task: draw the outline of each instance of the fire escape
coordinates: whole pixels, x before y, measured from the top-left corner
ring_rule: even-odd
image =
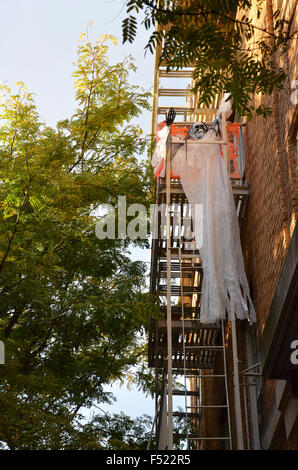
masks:
[[[200,323],[200,302],[203,272],[199,252],[196,247],[195,240],[187,237],[187,231],[192,230],[192,221],[186,198],[179,179],[170,176],[170,162],[172,147],[176,137],[170,133],[167,145],[166,178],[157,178],[156,193],[156,203],[163,208],[156,219],[155,230],[156,234],[152,242],[151,275],[151,290],[159,299],[162,318],[151,320],[149,336],[148,365],[156,370],[156,396],[155,435],[158,449],[172,449],[175,438],[181,438],[186,449],[205,449],[211,442],[216,444],[214,448],[243,449],[243,429],[238,367],[236,321],[208,325]],[[169,107],[173,107],[177,115],[176,128],[189,126],[196,121],[210,122],[214,119],[219,105],[220,97],[216,98],[210,109],[198,105],[198,97],[193,97],[190,91],[192,76],[192,68],[187,68],[177,71],[167,71],[165,66],[159,63],[160,50],[157,50],[155,62],[152,122],[152,135],[156,132],[158,120],[162,121]],[[226,123],[223,115],[222,150],[230,176],[239,223],[243,220],[250,187],[243,185],[244,160],[241,127],[239,125],[236,139],[233,124]],[[233,356],[233,399],[237,442],[233,442],[231,430],[231,402],[227,372],[226,345],[230,334]],[[173,422],[176,418],[184,420],[183,431],[175,435]],[[215,436],[212,432],[212,427],[207,424],[214,421],[222,423]],[[178,396],[183,403],[183,410],[174,408],[173,403]],[[229,146],[236,146],[235,158],[228,157]],[[169,105],[161,105],[159,101],[166,97],[170,101]],[[179,88],[171,87],[171,81],[175,84],[180,81],[184,84]],[[186,100],[186,106],[181,106],[181,98]],[[210,387],[215,390],[210,395]]]

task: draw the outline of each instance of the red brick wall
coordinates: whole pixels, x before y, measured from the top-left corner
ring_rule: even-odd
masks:
[[[256,103],[275,108],[273,114],[265,119],[255,115],[251,121],[247,121],[244,130],[245,154],[245,171],[246,183],[250,184],[250,195],[241,234],[244,258],[248,279],[252,287],[254,304],[257,314],[257,329],[259,337],[264,329],[290,240],[298,218],[298,196],[297,175],[296,134],[298,125],[297,110],[291,99],[292,90],[290,85],[298,78],[297,61],[297,40],[291,41],[289,49],[285,55],[276,58],[276,65],[284,68],[288,76],[282,90],[270,97],[254,97]],[[214,435],[222,432],[223,417],[217,416],[210,409],[202,413],[201,428],[203,435]],[[232,375],[233,363],[230,334],[227,338],[227,360],[233,443],[234,447],[236,442],[236,433]],[[265,424],[274,403],[275,393],[274,380],[268,380],[263,383],[262,392],[264,419]],[[208,403],[222,399],[223,387],[219,388],[213,379],[205,379],[202,384],[202,395]],[[245,324],[238,321],[238,351],[241,370],[248,365],[246,361]],[[286,19],[294,18],[291,24],[291,31],[298,31],[297,16],[293,16],[297,0],[285,2],[273,0],[273,11],[287,3]],[[287,449],[297,449],[297,442],[287,440],[284,429],[280,428],[272,445]],[[267,28],[268,2],[263,2],[263,12],[260,19],[253,18],[253,24]],[[205,442],[201,448],[220,448],[220,444]]]
[[[275,111],[270,117],[264,118],[256,116],[250,121],[246,123],[245,134],[246,182],[250,184],[251,191],[244,223],[242,229],[242,243],[245,262],[248,278],[252,286],[254,294],[254,304],[256,309],[258,321],[258,335],[262,334],[287,250],[290,236],[293,232],[298,217],[297,180],[297,161],[295,143],[297,124],[297,109],[291,101],[291,83],[298,78],[297,67],[297,41],[291,41],[290,48],[284,56],[277,58],[277,65],[283,67],[288,75],[283,90],[279,91],[275,96],[267,98],[256,97],[257,102],[272,107],[275,99]],[[263,396],[264,416],[266,420],[273,403],[275,390],[273,381],[266,381],[263,386]],[[296,2],[289,0],[286,18],[291,18]],[[266,10],[260,20],[260,25],[268,26],[266,19]],[[297,12],[290,31],[297,31]],[[279,2],[273,1],[274,10]]]
[[[244,132],[245,136],[246,182],[250,184],[251,190],[245,219],[242,230],[243,250],[248,276],[252,283],[254,294],[254,300],[257,311],[259,334],[263,331],[271,302],[280,273],[287,249],[287,239],[283,224],[283,213],[286,209],[287,225],[291,236],[297,219],[297,161],[295,153],[293,130],[295,107],[291,100],[291,91],[290,84],[296,79],[295,75],[297,67],[297,41],[292,41],[289,50],[284,57],[278,59],[279,65],[283,66],[289,75],[284,84],[284,89],[277,95],[278,114],[265,118],[254,116],[252,120],[247,122]],[[273,106],[273,98],[269,97],[259,100],[266,106]],[[288,17],[294,11],[295,1],[289,0]],[[291,30],[298,30],[297,16]],[[282,178],[284,187],[280,187]],[[259,21],[264,26],[264,19]],[[281,159],[284,166],[279,165]]]

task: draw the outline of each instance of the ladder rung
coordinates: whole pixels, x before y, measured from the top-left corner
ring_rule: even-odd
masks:
[[[187,408],[200,408],[198,409],[203,408],[228,408],[228,405],[197,405],[193,406],[187,406]]]
[[[196,319],[189,319],[185,318],[184,320],[185,324],[185,328],[188,329],[199,328],[205,330],[220,330],[220,326],[219,325],[215,323],[211,324],[201,324],[197,325],[193,322],[200,322],[200,320]],[[166,329],[167,327],[167,320],[165,319],[160,319],[155,321],[158,328],[162,329]],[[181,330],[182,326],[182,320],[172,320],[172,328]],[[176,312],[171,312],[174,313]]]
[[[194,125],[194,121],[178,121],[176,122],[175,120],[175,127],[190,127],[193,123]],[[212,123],[210,122],[206,122],[207,125]]]
[[[181,369],[174,369],[173,371],[173,375],[182,375],[189,378],[196,378],[200,376],[199,372],[198,374],[194,373],[196,372],[190,373],[187,372],[185,375],[184,370],[183,368]],[[189,368],[188,369],[189,371]]]
[[[187,354],[191,352],[192,350],[196,350],[198,355],[199,353],[200,355],[200,350],[204,350],[202,351],[208,350],[212,351],[214,350],[206,341],[206,345],[203,344],[202,347],[196,347],[196,344],[191,345],[191,340],[189,340],[187,345],[187,349],[185,346],[186,352]],[[173,345],[173,354],[178,353],[182,354],[181,353],[181,352],[184,348],[183,349],[183,344],[178,337],[176,340]],[[155,346],[160,354],[163,350],[167,350],[167,346],[166,341],[162,342],[162,338],[160,338],[159,344]],[[174,332],[180,336],[181,336],[182,332],[182,330]],[[186,332],[186,335],[189,335],[189,333],[190,332]],[[165,338],[163,334],[163,336],[163,341]],[[191,331],[190,331],[191,334],[193,332]]]
[[[230,437],[189,437],[190,440],[230,440]]]
[[[208,349],[219,350],[224,348],[223,346],[205,345],[207,346],[202,345],[198,345],[190,346],[185,345],[185,349]]]
[[[186,395],[189,396],[200,396],[200,392],[196,391],[186,391]],[[181,390],[182,391],[178,390],[175,390],[171,393],[174,395],[184,396],[185,395],[185,391]]]
[[[176,78],[191,78],[193,75],[193,70],[178,70],[168,71],[165,69],[159,69],[159,77]]]
[[[184,96],[182,97],[187,96],[194,94],[190,90],[190,89],[176,89],[163,88],[159,88],[158,93],[159,96]]]
[[[188,143],[188,145],[196,144],[200,145],[211,144],[217,144],[226,145],[226,142],[222,140],[217,140],[213,139],[215,140],[190,140]],[[185,143],[185,141],[179,139],[174,137],[172,137],[172,143],[178,143],[182,145],[186,144]]]
[[[197,375],[199,376],[195,376],[195,378],[225,378],[225,375]]]
[[[177,250],[178,249],[179,251],[179,247],[177,246],[170,246],[170,249],[176,249]],[[191,241],[187,242],[183,242],[184,244],[189,243],[194,243]],[[193,248],[189,248],[190,251],[193,251]]]
[[[198,434],[176,434],[176,433],[173,435],[179,438],[185,438],[186,440],[187,436],[189,440],[230,440],[230,437],[202,437]]]
[[[210,114],[216,114],[217,112],[217,108],[202,108],[182,107],[178,106],[174,108],[176,113],[176,115],[191,114],[205,114],[203,115]],[[165,106],[162,106],[158,107],[157,112],[159,114],[166,114],[169,108]]]
[[[175,271],[179,274],[180,271],[193,273],[193,271],[202,270],[202,266],[201,263],[191,263],[181,264],[178,262],[176,263],[171,263],[171,272]],[[166,263],[162,262],[160,262],[159,269],[160,272],[167,272],[167,268]]]

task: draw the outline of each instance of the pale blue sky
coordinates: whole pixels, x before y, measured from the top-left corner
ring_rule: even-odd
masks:
[[[24,81],[32,92],[36,93],[36,101],[39,112],[45,121],[50,125],[54,126],[57,121],[71,115],[75,107],[72,74],[74,62],[76,58],[76,47],[80,33],[85,31],[88,23],[93,20],[93,27],[89,29],[89,39],[96,39],[102,34],[112,34],[119,38],[117,47],[112,47],[110,51],[111,62],[121,60],[128,54],[135,56],[138,72],[130,78],[135,84],[143,86],[146,90],[150,90],[152,86],[153,68],[153,58],[149,53],[144,59],[144,51],[145,37],[141,33],[133,45],[126,44],[122,46],[121,23],[125,13],[122,0],[0,0],[0,39],[1,55],[0,80],[12,86],[15,81]],[[135,390],[128,391],[124,388],[114,386],[113,391],[118,397],[118,401],[110,410],[115,411],[122,411],[132,416],[137,416],[143,413],[154,414],[153,401]],[[132,258],[150,261],[150,250],[134,250]],[[140,121],[145,133],[149,133],[150,119],[150,113],[146,112]]]
[[[50,125],[54,125],[56,121],[71,114],[74,108],[74,94],[72,85],[73,81],[71,75],[76,57],[76,47],[80,33],[86,30],[88,22],[93,21],[94,25],[89,30],[90,39],[96,39],[103,33],[115,35],[119,39],[118,46],[111,48],[110,55],[112,61],[120,60],[130,53],[137,59],[138,73],[131,79],[137,84],[143,86],[147,91],[152,87],[153,65],[153,57],[149,54],[144,58],[143,44],[145,39],[141,34],[133,45],[128,44],[122,45],[121,28],[121,23],[125,13],[122,0],[0,0],[0,16],[1,72],[1,81],[6,81],[10,84],[18,80],[23,80],[36,95],[36,99],[39,111]],[[145,131],[149,131],[149,112],[145,119]]]

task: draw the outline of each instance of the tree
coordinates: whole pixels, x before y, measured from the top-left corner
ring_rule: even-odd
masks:
[[[146,450],[150,440],[150,449],[156,449],[156,435],[151,436],[152,424],[153,420],[151,416],[145,414],[139,417],[133,419],[123,413],[124,412],[112,414],[100,410],[100,414],[96,413],[87,423],[82,424],[81,428],[76,430],[72,429],[72,433],[69,433],[65,449],[70,450]],[[174,430],[175,434],[174,443],[174,449],[178,449],[182,447],[182,443],[186,439],[182,439],[177,436],[178,433],[185,435],[186,430],[185,421],[185,417],[181,416],[179,417],[174,417]]]
[[[100,415],[95,416],[84,428],[85,437],[89,436],[89,445],[97,446],[102,449],[109,450],[146,450],[150,440],[150,449],[157,449],[156,435],[152,435],[150,439],[152,427],[153,418],[145,414],[139,417],[132,419],[123,413],[111,415],[108,412]],[[186,435],[186,421],[185,416],[174,416],[173,422],[174,436],[174,449],[181,449],[186,438],[180,438],[179,434]],[[77,443],[75,441],[71,444],[73,448],[77,448]],[[188,426],[190,432],[191,430],[191,424],[189,421]],[[181,407],[178,411],[182,412]]]
[[[133,42],[136,36],[137,28],[136,14],[144,13],[143,26],[149,31],[157,21],[159,28],[150,34],[145,50],[153,51],[162,42],[162,48],[160,60],[166,63],[168,70],[181,68],[193,63],[195,84],[193,91],[200,92],[199,104],[205,103],[208,107],[218,92],[230,92],[234,100],[234,109],[241,115],[251,116],[255,108],[251,98],[254,93],[271,94],[274,88],[282,88],[286,73],[273,61],[273,55],[277,51],[281,54],[285,52],[290,41],[297,38],[297,32],[289,34],[289,22],[279,18],[279,9],[273,15],[275,22],[273,31],[254,24],[252,18],[252,7],[257,5],[257,19],[261,14],[264,2],[260,0],[256,2],[249,0],[198,0],[182,1],[144,0],[127,0],[127,16],[123,21],[123,41]],[[270,108],[261,105],[256,108],[257,113],[265,116],[271,112]]]
[[[111,396],[104,391],[104,385],[122,377],[130,367],[137,363],[143,346],[139,333],[147,324],[149,312],[154,316],[155,308],[149,294],[144,291],[145,271],[144,263],[131,261],[128,256],[128,241],[121,239],[99,239],[95,237],[96,207],[107,202],[117,208],[117,195],[125,195],[128,202],[148,203],[148,177],[144,163],[138,160],[146,145],[139,128],[130,121],[148,107],[147,94],[129,83],[129,73],[136,69],[130,57],[112,66],[108,60],[108,42],[114,38],[105,36],[92,45],[86,35],[82,35],[78,49],[77,69],[74,73],[77,109],[71,118],[60,121],[54,130],[40,120],[32,96],[23,83],[18,83],[18,91],[14,93],[6,87],[2,87],[0,140],[0,339],[4,341],[6,349],[6,364],[0,367],[0,445],[13,449],[65,449],[75,440],[88,448],[86,425],[81,410],[94,404],[111,400]],[[134,241],[142,246],[147,241]]]
[[[84,426],[84,437],[88,436],[88,445],[91,445],[92,449],[117,450],[146,450],[149,439],[152,426],[152,419],[150,416],[146,415],[133,419],[123,413],[110,415],[110,414],[105,412],[94,416],[87,425]],[[71,445],[72,449],[77,449],[79,444],[81,446],[81,438],[79,438],[77,443],[75,438]]]

